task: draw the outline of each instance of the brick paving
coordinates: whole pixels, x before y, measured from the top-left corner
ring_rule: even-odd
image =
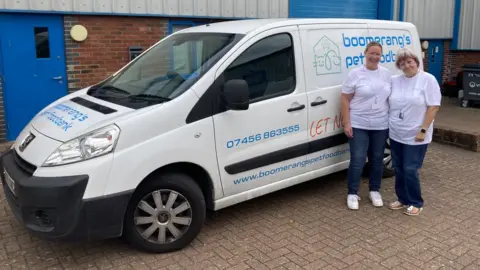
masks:
[[[130,248],[119,239],[90,243],[58,243],[33,237],[20,227],[12,215],[4,199],[3,190],[0,196],[0,269],[234,269],[480,269],[480,180],[479,176],[480,154],[445,145],[435,143],[430,147],[421,175],[426,206],[420,217],[409,217],[400,212],[371,206],[367,197],[367,181],[363,182],[361,188],[361,207],[359,211],[348,211],[345,202],[345,171],[237,205],[210,215],[205,227],[197,239],[187,248],[178,252],[166,254],[146,254]],[[383,181],[383,193],[386,200],[393,199],[393,178]]]

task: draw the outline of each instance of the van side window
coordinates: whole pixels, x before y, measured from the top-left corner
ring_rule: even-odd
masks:
[[[249,86],[250,94],[250,102],[254,102],[292,93],[295,88],[296,83],[293,42],[289,34],[283,33],[271,36],[258,41],[240,55],[223,73],[225,82],[232,79],[242,79],[246,81]]]

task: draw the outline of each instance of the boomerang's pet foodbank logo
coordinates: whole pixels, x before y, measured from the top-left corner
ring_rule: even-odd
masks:
[[[316,74],[319,75],[341,73],[342,69],[341,64],[341,59],[339,46],[334,42],[326,36],[323,36],[315,45],[313,48],[315,57],[314,66],[316,69]]]

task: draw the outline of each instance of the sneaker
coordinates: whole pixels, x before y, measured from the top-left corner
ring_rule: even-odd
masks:
[[[379,192],[375,191],[371,191],[369,194],[369,197],[372,202],[372,204],[376,207],[382,207],[383,205],[383,201],[381,196]]]
[[[347,197],[347,202],[348,208],[353,210],[357,210],[359,209],[359,205],[358,200],[359,202],[360,198],[358,195],[350,194]]]

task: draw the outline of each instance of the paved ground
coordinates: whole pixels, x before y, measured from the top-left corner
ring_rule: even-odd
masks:
[[[362,185],[361,209],[355,213],[346,209],[345,200],[345,174],[341,173],[304,184],[222,210],[211,217],[198,239],[189,247],[179,252],[161,255],[144,254],[130,248],[117,239],[87,244],[62,244],[41,240],[31,236],[17,224],[4,200],[3,191],[0,196],[0,269],[230,269],[439,269],[480,269],[480,180],[479,176],[480,154],[434,143],[429,150],[424,168],[421,172],[426,208],[420,217],[411,217],[384,208],[378,209],[373,208],[366,197],[366,181]],[[393,179],[385,179],[383,186],[384,196],[390,201],[393,197]]]

